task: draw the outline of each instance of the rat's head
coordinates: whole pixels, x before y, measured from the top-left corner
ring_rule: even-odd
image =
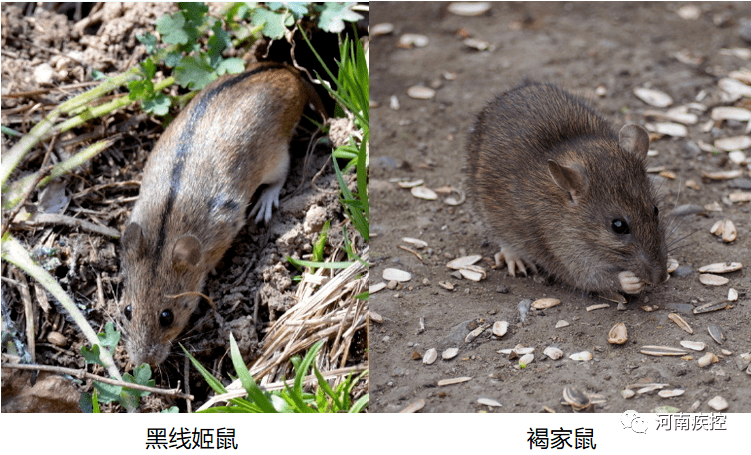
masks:
[[[146,241],[142,226],[132,221],[127,227],[121,239],[123,250],[122,270],[125,276],[124,291],[119,306],[123,326],[125,347],[135,367],[144,362],[156,367],[166,359],[172,347],[172,343],[187,324],[199,301],[197,293],[201,289],[205,276],[202,265],[201,243],[195,236],[185,235],[164,243],[162,251]]]
[[[667,277],[667,251],[664,225],[661,220],[657,193],[647,175],[645,165],[649,142],[647,132],[640,126],[629,124],[621,129],[618,141],[598,139],[581,143],[583,150],[578,150],[574,158],[560,163],[553,160],[548,161],[549,174],[566,200],[562,215],[568,223],[561,238],[574,241],[566,244],[564,253],[580,288],[591,291],[622,290],[617,274],[628,270],[645,283],[655,285],[662,283]]]

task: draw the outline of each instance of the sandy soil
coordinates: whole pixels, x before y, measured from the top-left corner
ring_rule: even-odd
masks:
[[[749,185],[747,168],[729,161],[726,153],[703,152],[697,144],[745,134],[746,122],[716,122],[707,133],[703,129],[714,106],[750,106],[747,101],[730,102],[723,99],[717,81],[750,62],[722,49],[749,48],[738,34],[742,18],[751,19],[751,5],[740,3],[711,2],[698,4],[698,19],[683,19],[676,11],[684,4],[656,3],[634,5],[614,3],[497,3],[482,17],[461,17],[447,12],[445,3],[374,3],[371,24],[393,23],[394,32],[372,39],[371,80],[372,126],[371,199],[372,203],[371,286],[381,281],[383,269],[391,267],[411,272],[412,280],[371,295],[371,309],[384,318],[382,323],[371,322],[371,410],[391,413],[423,400],[422,412],[541,412],[544,406],[558,412],[572,412],[560,403],[563,387],[575,387],[599,397],[598,412],[649,411],[665,405],[684,411],[712,412],[707,401],[719,395],[729,402],[728,412],[751,412],[751,377],[739,355],[751,351],[751,310],[748,273],[751,239],[749,204],[726,203],[728,194]],[[718,203],[720,210],[682,217],[670,240],[678,246],[671,254],[681,266],[665,284],[630,299],[624,311],[611,307],[589,312],[584,308],[604,300],[537,277],[508,277],[506,270],[490,267],[497,245],[469,200],[458,206],[415,198],[392,179],[423,180],[430,189],[449,186],[463,191],[466,138],[476,113],[494,96],[519,84],[525,79],[555,83],[583,97],[615,124],[655,122],[643,115],[650,107],[633,95],[635,87],[650,87],[669,93],[676,106],[698,101],[707,108],[689,128],[687,137],[654,137],[650,148],[659,153],[649,158],[648,167],[662,166],[677,178],[662,181],[667,201],[664,213],[677,205]],[[450,259],[469,254],[480,254],[488,278],[478,283],[456,278],[445,265]],[[698,283],[698,267],[722,261],[743,261],[744,269],[727,275],[731,283],[715,288]],[[639,352],[644,345],[679,346],[681,340],[704,341],[706,350],[681,357],[651,357]],[[628,385],[662,383],[666,390],[683,389],[682,396],[661,399],[655,391],[626,399],[620,394]],[[522,299],[559,298],[563,303],[545,311],[532,310],[526,323],[522,323],[516,306]],[[727,245],[708,232],[714,221],[729,218],[737,225],[737,239]],[[522,344],[535,348],[535,360],[525,368],[499,351]],[[696,315],[691,310],[701,304],[725,299],[731,286],[741,297],[724,310]],[[464,338],[474,328],[503,320],[511,325],[501,340],[488,329],[468,344]],[[397,45],[401,34],[418,33],[430,38],[427,47],[404,49]],[[620,321],[628,328],[628,342],[621,346],[607,343],[608,330]],[[745,177],[727,181],[702,180],[702,172],[726,171],[743,168]],[[407,88],[421,84],[437,89],[434,99],[422,100],[407,97]],[[429,243],[418,256],[399,248],[403,237],[416,237]],[[707,333],[709,325],[720,325],[728,339],[721,346]],[[463,44],[465,36],[489,42],[491,50],[479,51]],[[694,333],[688,335],[667,317],[676,312],[690,324]],[[545,346],[559,347],[566,356],[554,362],[541,354]],[[706,352],[716,353],[720,362],[701,369],[696,362]],[[430,347],[438,349],[439,359],[430,366],[419,360]],[[570,360],[569,354],[589,350],[595,358],[587,363]],[[439,379],[470,377],[469,382],[438,387]],[[458,357],[442,361],[440,353],[451,347],[459,348]],[[478,403],[479,398],[491,398],[503,405],[493,408]],[[685,63],[675,57],[680,51],[696,61]],[[453,292],[438,286],[440,280],[454,284]],[[399,110],[389,108],[392,95],[398,98]],[[686,187],[687,180],[698,182],[698,190]],[[555,329],[557,321],[565,320],[571,325]],[[650,313],[641,308],[649,304],[658,308]],[[594,93],[602,85],[604,96]]]

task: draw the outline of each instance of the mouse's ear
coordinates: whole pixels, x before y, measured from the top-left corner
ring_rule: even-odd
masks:
[[[569,193],[570,199],[574,204],[579,204],[588,187],[586,172],[580,164],[574,163],[569,166],[563,166],[557,163],[555,160],[549,159],[547,163],[550,175],[553,180],[560,188]]]
[[[189,266],[194,266],[198,264],[201,259],[201,242],[195,236],[189,235],[185,235],[178,238],[173,247],[172,256],[173,265],[182,267]]]
[[[619,131],[619,145],[624,151],[635,154],[640,158],[645,159],[647,155],[649,144],[649,137],[647,131],[641,126],[634,124],[627,124]]]
[[[136,222],[130,222],[120,238],[120,243],[126,253],[133,251],[133,252],[138,251],[142,248],[143,240],[143,234],[141,226]]]

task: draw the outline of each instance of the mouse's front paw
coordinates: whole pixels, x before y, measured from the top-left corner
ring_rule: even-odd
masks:
[[[637,294],[644,288],[645,282],[643,281],[632,272],[630,271],[623,271],[618,274],[619,281],[623,290],[629,294]]]
[[[515,277],[517,268],[519,272],[526,276],[528,267],[532,272],[536,274],[537,270],[535,265],[529,262],[525,263],[519,254],[503,246],[502,250],[494,256],[496,265],[499,267],[503,264],[500,262],[505,260],[510,276]]]

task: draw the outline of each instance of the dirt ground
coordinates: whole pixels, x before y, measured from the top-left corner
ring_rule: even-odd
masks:
[[[719,395],[728,402],[727,412],[751,412],[751,377],[740,355],[751,351],[751,308],[748,272],[751,244],[751,209],[748,203],[728,203],[728,194],[749,188],[748,167],[729,161],[726,153],[703,152],[698,144],[746,134],[746,122],[716,122],[704,131],[715,106],[749,106],[748,101],[724,101],[717,83],[729,73],[751,65],[747,55],[724,50],[750,47],[739,35],[743,19],[751,20],[749,3],[697,2],[698,19],[682,19],[677,10],[686,3],[494,3],[487,14],[465,18],[448,12],[446,3],[378,3],[371,7],[371,24],[392,23],[394,32],[373,38],[371,61],[372,145],[371,168],[371,286],[380,282],[385,268],[397,268],[412,273],[412,280],[371,295],[371,308],[384,322],[371,322],[371,411],[396,412],[424,399],[423,412],[541,412],[544,406],[558,412],[572,412],[560,403],[564,387],[575,387],[600,399],[596,412],[651,411],[667,405],[681,411],[713,412],[707,401]],[[423,180],[428,188],[452,187],[463,191],[466,139],[476,114],[493,97],[527,80],[555,83],[586,99],[618,128],[626,123],[656,123],[643,115],[650,107],[635,96],[633,88],[650,87],[670,94],[677,106],[699,101],[707,110],[689,110],[699,116],[685,137],[653,138],[648,164],[676,174],[660,183],[666,193],[667,211],[683,204],[718,205],[719,209],[681,217],[671,242],[690,234],[670,255],[681,265],[666,283],[640,295],[630,296],[625,310],[610,307],[589,312],[584,309],[605,300],[535,277],[509,277],[506,270],[490,268],[497,245],[468,200],[457,206],[417,198],[395,184],[394,179]],[[478,283],[455,277],[445,264],[454,257],[480,253],[488,277]],[[716,288],[699,284],[699,266],[726,261],[743,262],[744,268],[726,276],[730,283]],[[646,344],[679,347],[682,340],[703,341],[708,348],[682,357],[652,357],[639,352]],[[666,390],[683,389],[683,395],[664,399],[654,391],[625,399],[620,393],[630,385],[661,383]],[[543,311],[531,310],[527,322],[522,324],[517,306],[522,299],[559,298],[562,304]],[[708,232],[715,221],[730,218],[737,228],[737,240],[726,244]],[[523,368],[500,351],[520,344],[534,347],[535,360]],[[488,329],[468,344],[464,339],[471,329],[500,320],[510,322],[508,333],[500,339]],[[737,290],[741,297],[724,310],[701,314],[691,312],[700,304],[726,299],[730,288]],[[629,338],[625,345],[608,344],[607,333],[618,322],[626,323]],[[430,40],[426,47],[399,48],[399,37],[406,33],[422,34]],[[743,169],[744,177],[723,181],[702,180],[702,173]],[[410,99],[407,89],[418,84],[436,89],[434,99]],[[417,250],[422,258],[400,248],[404,236],[426,241],[429,247]],[[720,326],[728,339],[720,346],[708,333],[709,325]],[[480,51],[462,43],[466,36],[488,42],[491,49]],[[708,351],[718,355],[718,362],[701,369],[696,361]],[[565,357],[554,361],[541,354],[548,345],[560,348]],[[694,330],[687,334],[667,316],[677,312]],[[427,366],[420,359],[429,348],[437,348],[439,359]],[[570,354],[589,350],[595,358],[585,363],[569,359]],[[460,384],[437,386],[439,380],[461,377],[472,378]],[[459,348],[457,357],[443,361],[441,353],[451,347]],[[481,397],[498,401],[502,406],[490,407],[477,402]],[[453,284],[453,292],[438,286],[443,281]],[[398,98],[399,110],[392,109],[391,96]],[[696,181],[698,190],[685,186],[688,180]],[[650,313],[641,308],[649,304],[658,308]],[[571,325],[556,329],[560,319]]]
[[[331,141],[309,145],[314,128],[310,122],[302,122],[291,145],[292,166],[281,196],[281,205],[266,227],[247,223],[209,280],[203,292],[213,299],[219,311],[215,314],[205,299],[179,340],[210,370],[229,383],[229,375],[235,375],[227,353],[230,332],[234,333],[246,361],[251,362],[263,348],[263,336],[269,326],[298,301],[294,276],[300,274],[285,258],[308,258],[325,220],[332,220],[325,256],[341,259],[343,211],[338,198],[338,185],[330,162]],[[72,85],[91,81],[93,69],[113,76],[146,58],[145,49],[134,36],[152,31],[158,18],[177,9],[175,3],[98,4],[90,15],[86,3],[82,18],[42,10],[28,17],[13,5],[2,4],[2,58],[3,124],[23,133],[42,118],[42,113],[86,88]],[[67,204],[60,214],[83,219],[122,232],[137,195],[143,167],[156,139],[163,130],[161,123],[133,107],[93,121],[60,137],[51,158],[52,164],[67,157],[92,141],[111,136],[115,144],[83,168],[61,179],[56,195]],[[118,319],[115,303],[122,289],[118,240],[76,228],[57,225],[31,227],[18,224],[11,227],[12,234],[41,257],[66,290],[81,306],[95,331],[103,331],[105,323]],[[85,342],[76,328],[32,280],[28,285],[22,275],[4,263],[2,291],[5,334],[14,333],[24,345],[24,301],[31,300],[36,327],[36,363],[84,369],[80,348]],[[157,387],[176,388],[195,394],[194,410],[212,393],[177,347],[154,375]],[[367,365],[367,333],[363,322],[354,334],[346,366]],[[45,149],[39,146],[21,165],[10,181],[39,169]],[[141,411],[158,411],[175,404],[184,412],[186,403],[154,395],[147,397]],[[92,390],[88,381],[60,398],[54,410],[78,410],[77,392]],[[132,371],[121,342],[115,356],[121,372]],[[329,34],[334,44],[321,51],[327,59],[339,54],[335,35]],[[45,203],[34,195],[27,205],[28,211],[45,210]],[[3,369],[3,410],[11,393],[5,389],[10,372]],[[367,378],[355,388],[354,399],[367,393]],[[296,52],[300,59],[313,59],[303,42]],[[17,141],[3,134],[3,153]],[[276,42],[270,52],[283,55],[285,43]],[[44,92],[12,98],[4,95],[40,90]],[[23,297],[23,288],[29,289],[33,299]],[[362,243],[354,245],[358,252],[367,246]],[[275,374],[293,375],[278,368]],[[310,179],[320,171],[313,187]],[[334,363],[330,368],[344,367]]]

